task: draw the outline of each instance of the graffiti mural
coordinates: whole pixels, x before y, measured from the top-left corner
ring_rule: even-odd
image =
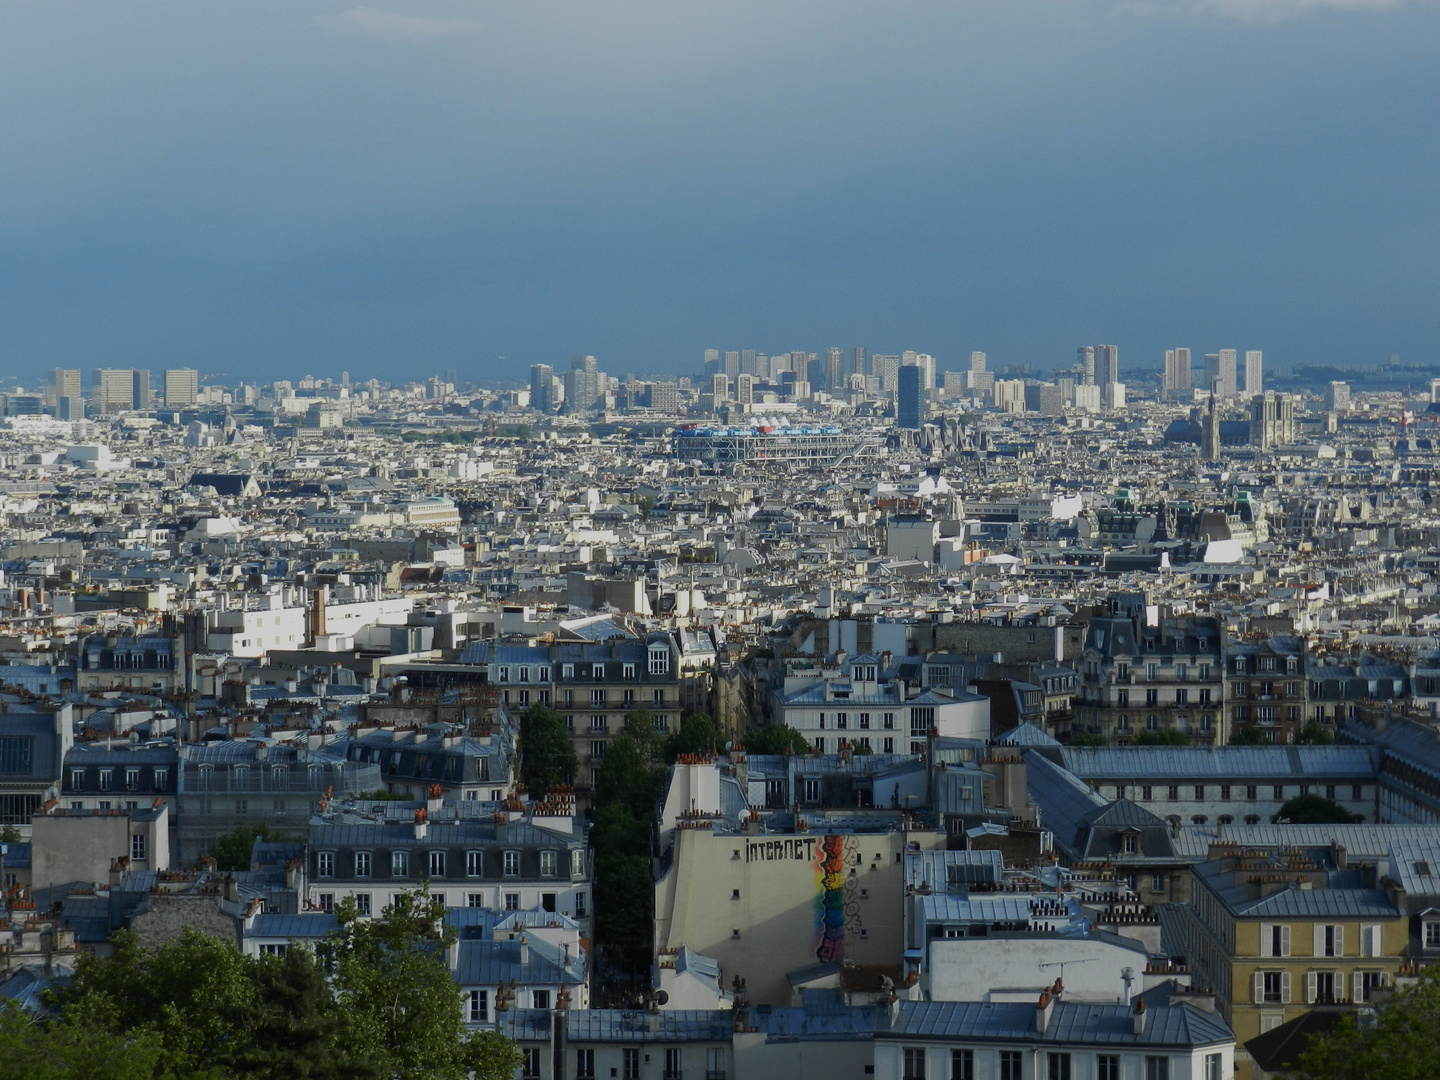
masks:
[[[844,836],[827,835],[822,840],[817,853],[817,867],[820,877],[817,905],[818,941],[816,956],[822,962],[837,962],[843,959],[846,916],[844,858]]]

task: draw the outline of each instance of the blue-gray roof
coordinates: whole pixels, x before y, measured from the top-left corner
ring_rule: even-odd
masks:
[[[334,914],[323,912],[305,912],[296,914],[264,914],[256,916],[245,936],[253,938],[272,938],[300,940],[322,938],[338,928],[338,922]]]
[[[1065,768],[1083,780],[1123,780],[1135,783],[1150,779],[1198,779],[1232,783],[1252,778],[1263,779],[1289,777],[1374,778],[1378,765],[1378,754],[1368,747],[1349,745],[1328,746],[1120,747],[1063,747],[1060,752]]]
[[[936,1039],[954,1042],[987,1041],[1074,1045],[1167,1047],[1186,1048],[1232,1042],[1235,1036],[1220,1017],[1187,1004],[1148,1009],[1143,1032],[1136,1034],[1129,1005],[1055,1002],[1043,1033],[1036,1033],[1036,1005],[1031,1003],[929,1002],[900,1001],[897,1017],[887,1026],[883,1017],[876,1038]]]
[[[636,1010],[603,1009],[569,1011],[566,1015],[569,1042],[620,1042],[624,1043],[659,1042],[730,1042],[733,1033],[734,1015],[730,1010],[662,1010],[654,1014]]]

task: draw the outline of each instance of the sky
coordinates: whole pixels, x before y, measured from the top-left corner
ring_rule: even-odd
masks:
[[[462,382],[522,378],[529,365],[593,353],[611,374],[696,371],[704,348],[918,350],[958,369],[973,348],[988,351],[993,364],[1068,365],[1078,344],[1117,343],[1123,370],[1159,368],[1165,347],[1264,349],[1268,365],[1440,362],[1440,2],[1420,0],[382,0],[0,0],[0,372],[38,385],[49,367],[195,367],[222,382],[317,375],[402,381],[452,370]]]

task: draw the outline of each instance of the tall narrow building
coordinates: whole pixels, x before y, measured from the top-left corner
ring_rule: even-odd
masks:
[[[826,355],[825,388],[832,393],[837,392],[842,389],[845,378],[843,349],[836,347],[827,348]]]
[[[1263,393],[1263,353],[1258,350],[1250,350],[1245,353],[1244,366],[1244,391],[1246,395],[1252,397]]]
[[[1187,348],[1178,348],[1165,351],[1164,390],[1170,394],[1184,394],[1191,390],[1191,350]]]
[[[1095,347],[1081,347],[1077,349],[1077,362],[1076,366],[1081,376],[1083,385],[1095,385],[1096,371],[1096,362]]]
[[[924,386],[924,371],[920,366],[913,364],[901,366],[898,371],[898,379],[896,423],[900,427],[918,431],[924,424],[926,417],[926,394]]]
[[[1096,381],[1102,386],[1120,382],[1119,377],[1118,346],[1112,345],[1100,345],[1095,347],[1096,371]]]

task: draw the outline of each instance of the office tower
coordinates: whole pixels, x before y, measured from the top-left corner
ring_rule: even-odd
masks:
[[[595,356],[573,357],[571,370],[565,373],[565,409],[570,413],[586,412],[594,410],[609,380],[599,371]]]
[[[865,347],[853,347],[851,355],[851,366],[849,374],[869,375],[873,373],[867,365],[867,353]]]
[[[737,351],[726,351],[724,355],[723,372],[732,381],[738,377],[741,373],[740,353]]]
[[[60,398],[69,397],[78,399],[81,395],[80,371],[76,369],[62,369],[56,368],[49,372],[46,394],[47,403],[53,406],[57,405]]]
[[[1191,350],[1187,348],[1178,348],[1166,351],[1163,389],[1168,393],[1187,393],[1191,388]]]
[[[1204,356],[1204,381],[1202,389],[1209,393],[1213,394],[1218,392],[1219,368],[1220,359],[1218,353],[1211,353]]]
[[[1094,385],[1096,374],[1096,360],[1094,347],[1079,347],[1077,351],[1077,368],[1081,371],[1084,385]]]
[[[137,404],[137,393],[141,388],[140,372],[130,369],[97,369],[93,375],[91,395],[92,406],[97,413],[112,413],[144,407]],[[148,399],[148,372],[144,372],[144,390]]]
[[[747,406],[753,405],[753,389],[755,380],[753,375],[743,374],[736,377],[735,399],[737,404]]]
[[[1293,400],[1289,394],[1279,394],[1269,391],[1252,398],[1249,437],[1250,444],[1263,449],[1289,445],[1294,442],[1294,423]]]
[[[833,393],[842,389],[844,381],[844,354],[842,349],[837,347],[831,347],[826,350],[825,388]]]
[[[1101,403],[1103,408],[1108,411],[1118,411],[1126,409],[1126,387],[1124,383],[1110,382],[1100,388],[1101,394]]]
[[[343,371],[341,377],[341,387],[348,390],[350,386],[350,376],[348,371]]]
[[[1220,349],[1217,354],[1217,376],[1221,386],[1221,397],[1234,397],[1238,392],[1237,349]]]
[[[1263,353],[1258,350],[1250,350],[1245,353],[1244,368],[1244,387],[1246,395],[1253,397],[1263,392]]]
[[[936,382],[936,363],[934,357],[929,354],[919,353],[914,356],[912,362],[922,370],[924,387],[927,391],[935,388]]]
[[[897,414],[897,427],[919,430],[926,420],[926,397],[923,382],[924,373],[922,368],[914,364],[900,366],[898,373]]]
[[[678,411],[679,405],[679,388],[677,383],[665,382],[658,382],[649,384],[648,397],[648,404],[651,409],[668,413]]]
[[[993,385],[994,400],[996,407],[1001,409],[1008,413],[1024,413],[1026,404],[1025,397],[1025,385],[1022,379],[1013,380],[996,380]]]
[[[759,363],[759,357],[756,351],[751,349],[741,351],[740,364],[740,372],[764,379],[769,376],[768,365],[762,370]]]
[[[870,357],[872,373],[879,381],[879,389],[881,393],[892,393],[896,391],[901,358],[897,355],[887,355],[875,354]]]
[[[983,372],[987,370],[987,357],[985,352],[981,351],[972,351],[970,358],[969,371],[974,372]]]
[[[537,364],[530,367],[530,406],[541,412],[552,412],[554,407],[553,395],[554,371],[550,365]]]
[[[1113,345],[1100,345],[1095,347],[1096,369],[1096,382],[1103,386],[1110,383],[1119,383],[1118,347]]]
[[[198,400],[198,372],[194,369],[167,369],[163,372],[165,401],[167,407],[194,405]]]
[[[809,368],[810,354],[803,352],[790,352],[789,357],[790,364],[789,369],[796,377],[795,382],[809,382]]]
[[[1341,381],[1332,381],[1327,388],[1324,398],[1325,407],[1327,411],[1343,411],[1349,409],[1351,398],[1348,383]]]
[[[723,369],[721,365],[721,359],[719,351],[715,349],[705,349],[703,353],[703,358],[702,369],[706,375],[713,375],[717,373],[723,373]]]
[[[132,400],[134,409],[140,410],[149,408],[153,402],[150,386],[150,371],[143,369],[134,369],[132,372],[133,386]]]
[[[943,373],[942,380],[942,389],[947,396],[957,395],[963,392],[965,388],[965,377],[969,373],[948,371]]]
[[[722,404],[730,399],[730,379],[722,373],[712,376],[711,383],[711,392],[716,405]]]

